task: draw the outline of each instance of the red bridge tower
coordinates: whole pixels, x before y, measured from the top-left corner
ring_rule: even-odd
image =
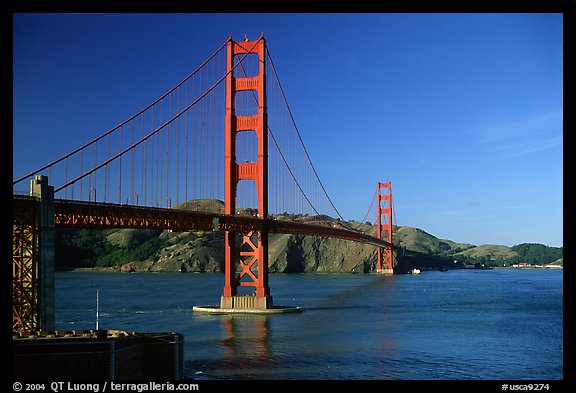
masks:
[[[385,240],[391,244],[393,244],[392,207],[392,199],[391,182],[382,183],[378,181],[378,216],[377,220],[378,230],[378,238]],[[393,274],[393,252],[392,247],[379,247],[378,250],[377,269],[377,273],[388,274]]]
[[[233,42],[231,37],[227,44],[226,107],[225,118],[225,214],[236,215],[237,186],[240,180],[249,180],[255,182],[258,202],[257,213],[259,218],[268,218],[268,146],[267,129],[265,40],[262,36],[256,41]],[[265,227],[260,231],[254,230],[247,233],[225,231],[225,284],[220,306],[221,309],[235,309],[239,308],[262,309],[272,308],[272,300],[268,283],[268,233]],[[242,132],[254,132],[257,140],[257,160],[252,162],[237,163],[236,144],[237,135]],[[234,77],[234,56],[258,55],[259,70],[257,75],[250,77]],[[251,91],[257,103],[257,114],[249,116],[235,115],[235,94],[240,91]],[[254,287],[253,296],[238,296],[238,286],[245,287]]]

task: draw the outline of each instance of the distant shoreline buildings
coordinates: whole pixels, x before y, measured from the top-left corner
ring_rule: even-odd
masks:
[[[559,269],[563,269],[563,263],[561,262],[555,262],[548,264],[545,265],[531,264],[524,262],[517,262],[519,263],[512,264],[511,267],[514,268],[540,268]]]

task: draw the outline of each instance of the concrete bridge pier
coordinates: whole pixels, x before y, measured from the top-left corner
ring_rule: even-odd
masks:
[[[244,309],[261,310],[265,310],[273,308],[273,301],[272,296],[269,295],[265,296],[221,296],[220,309]]]
[[[38,306],[39,322],[39,330],[50,331],[55,329],[55,298],[54,277],[55,259],[54,250],[55,246],[54,221],[54,187],[48,185],[48,177],[39,175],[30,181],[30,195],[36,197],[38,201],[38,211],[36,217],[36,222],[39,237],[38,250],[39,271],[38,296],[39,302]]]

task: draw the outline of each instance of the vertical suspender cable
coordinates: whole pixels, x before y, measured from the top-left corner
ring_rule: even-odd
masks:
[[[197,139],[196,132],[196,105],[191,109],[193,110],[192,117],[192,126],[193,124],[192,133],[192,160],[193,164],[192,169],[192,199],[196,199],[196,183],[197,177],[196,175],[197,167],[196,163],[198,156],[196,152],[196,137]],[[192,93],[194,99],[194,81],[193,79]]]
[[[66,158],[65,161],[65,183],[69,182],[68,181],[68,158]],[[65,199],[67,199],[67,187],[65,190]]]
[[[171,147],[170,142],[170,136],[172,127],[172,123],[166,127],[166,166],[166,206],[170,208],[171,202],[171,197],[169,194],[169,180],[170,156],[169,152]],[[172,117],[172,95],[170,95],[169,106],[169,117]]]
[[[131,204],[135,204],[134,195],[134,176],[135,154],[135,150],[133,147],[131,154],[131,175],[130,173],[131,183],[130,192]],[[134,123],[132,120],[131,125],[131,140],[130,144],[132,145],[134,142]]]
[[[158,149],[159,153],[159,185],[158,183],[159,191],[159,207],[163,207],[163,155],[162,144],[164,135],[162,134],[166,132],[166,130],[164,127],[159,133],[159,137],[158,141],[159,145]],[[164,119],[163,113],[164,109],[163,108],[163,101],[160,101],[160,124],[163,124],[163,117]]]
[[[110,130],[87,143],[79,147],[73,151],[46,165],[15,180],[13,180],[13,185],[14,185],[50,167],[79,152],[85,148],[114,132],[127,123],[150,109],[157,103],[169,94],[170,94],[177,88],[194,76],[211,60],[224,48],[225,48],[229,40],[226,40],[221,46],[198,67],[190,74],[175,86],[162,96],[129,118]],[[66,181],[66,186],[58,187],[59,191],[69,185]]]
[[[177,206],[179,203],[179,182],[180,180],[179,175],[180,159],[179,161],[180,145],[180,116],[177,120],[176,135],[176,197],[175,201]],[[177,112],[180,112],[180,90],[178,89]]]
[[[188,178],[189,174],[188,169],[188,157],[189,151],[188,153],[189,145],[188,137],[189,127],[189,109],[185,113],[185,186],[184,201],[187,202],[188,200]],[[188,101],[188,82],[187,80],[185,91],[185,104],[187,107]]]
[[[81,149],[79,154],[80,160],[80,174],[83,174],[83,149]],[[82,179],[80,179],[80,200],[82,200]]]
[[[108,163],[105,168],[105,202],[108,202],[109,198],[110,178],[109,180],[110,171]],[[111,159],[110,158],[110,134],[108,134],[107,141],[107,160]]]
[[[141,189],[140,194],[141,194],[139,198],[137,198],[137,203],[142,198],[144,206],[146,205],[146,193],[145,195],[146,187],[146,144],[145,141],[141,149],[142,162],[141,169]],[[141,131],[142,137],[144,134],[145,118],[142,114],[142,124]]]
[[[214,197],[215,199],[213,183],[214,185],[214,156],[213,133],[214,111],[214,104],[213,100],[214,96],[214,92],[211,92],[209,97],[210,121],[209,129],[210,135],[210,145],[209,149],[210,153],[210,177],[209,175],[210,183],[210,199],[211,197],[210,206],[210,211],[214,211]],[[212,83],[214,76],[214,63],[212,63],[212,78],[209,83]]]
[[[84,177],[89,175],[93,172],[109,164],[123,155],[135,147],[149,139],[154,135],[158,136],[159,132],[165,127],[170,124],[179,116],[181,116],[183,112],[194,106],[215,88],[235,69],[236,64],[233,69],[229,71],[208,89],[203,93],[186,108],[163,124],[162,124],[140,140],[123,150],[119,152],[109,159],[90,170],[84,173],[63,185],[55,189],[54,192],[57,192],[71,185],[80,180]],[[18,181],[13,182],[17,183]]]
[[[199,141],[200,149],[200,162],[199,167],[200,171],[199,178],[199,186],[200,198],[203,199],[204,197],[203,186],[205,174],[204,173],[204,148],[203,144],[204,128],[204,114],[203,116],[204,108],[204,100],[202,99],[200,103],[200,117],[199,122],[200,128],[199,133],[200,131],[200,137]],[[199,88],[202,92],[202,84],[203,72],[200,75],[200,84]]]
[[[319,184],[323,191],[330,204],[334,210],[342,220],[344,220],[339,212],[334,205],[332,201],[328,195],[321,181],[305,147],[297,127],[283,90],[280,83],[276,70],[269,52],[269,49],[267,48],[271,66],[282,97],[286,105],[289,114],[295,129],[297,135],[304,150],[304,152],[319,183]]]
[[[97,179],[97,175],[95,171],[94,174],[94,202],[96,202],[96,197],[97,183],[96,185]],[[94,144],[94,168],[97,164],[97,144]]]
[[[121,204],[122,202],[121,198],[122,196],[122,169],[122,156],[120,156],[119,159],[119,168],[118,191],[118,203]],[[121,126],[119,136],[120,134],[120,142],[119,140],[120,146],[120,150],[122,150],[122,133],[123,131]]]
[[[155,165],[155,169],[154,167],[156,177],[155,180],[155,200],[154,205],[158,207],[158,199],[159,201],[158,194],[158,172],[159,164],[158,160],[159,156],[158,151],[159,145],[158,143],[159,133],[156,133],[156,139],[155,146],[156,154]],[[155,124],[154,127],[155,129]]]

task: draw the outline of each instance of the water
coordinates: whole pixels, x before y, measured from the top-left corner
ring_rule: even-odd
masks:
[[[270,275],[270,287],[276,305],[299,305],[305,309],[302,313],[266,316],[248,315],[205,315],[191,312],[194,305],[219,304],[224,278],[222,274],[183,274],[60,272],[56,274],[56,328],[62,330],[95,328],[96,289],[99,290],[100,328],[144,332],[179,332],[185,336],[185,378],[206,379],[312,379],[458,380],[563,379],[563,290],[562,271],[545,269],[496,269],[483,270],[424,271],[421,275],[398,275],[392,276],[329,274]]]

